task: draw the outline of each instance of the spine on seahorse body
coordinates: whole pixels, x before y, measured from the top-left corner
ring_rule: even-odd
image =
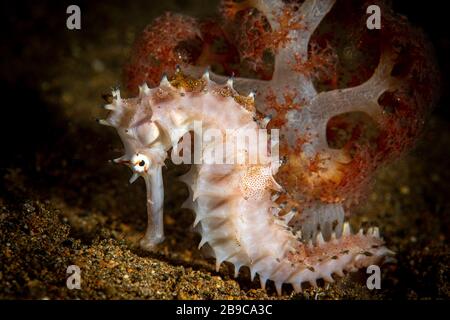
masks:
[[[333,282],[332,273],[342,276],[344,270],[351,271],[375,263],[390,251],[384,247],[377,228],[371,228],[366,232],[352,234],[348,223],[344,224],[343,230],[335,230],[326,242],[319,231],[315,239],[302,238],[300,230],[294,230],[287,224],[294,214],[301,214],[301,210],[281,216],[276,192],[284,192],[274,179],[280,163],[276,158],[269,163],[195,164],[182,179],[190,188],[190,198],[184,203],[195,212],[195,223],[201,235],[200,247],[207,244],[213,249],[217,270],[222,262],[227,261],[234,265],[236,277],[242,265],[250,268],[252,280],[257,273],[264,288],[267,280],[272,280],[279,295],[284,282],[290,284],[299,292],[303,281],[315,286],[317,279],[321,278],[329,282]],[[265,126],[258,120],[254,106],[254,95],[240,96],[233,88],[231,79],[224,85],[217,84],[210,80],[207,72],[200,80],[187,78],[179,72],[170,82],[165,76],[159,87],[150,89],[145,85],[141,87],[139,97],[131,99],[121,99],[119,93],[115,91],[113,104],[106,106],[111,111],[107,119],[101,122],[115,127],[123,141],[126,154],[115,161],[130,165],[136,176],[143,176],[147,183],[149,224],[142,243],[148,247],[162,241],[162,180],[157,178],[170,148],[176,148],[184,134],[193,130],[194,121],[201,121],[204,130],[217,129],[222,133],[244,129],[257,131]],[[206,142],[203,146],[203,154],[210,152],[216,142]],[[253,151],[247,149],[247,157]]]

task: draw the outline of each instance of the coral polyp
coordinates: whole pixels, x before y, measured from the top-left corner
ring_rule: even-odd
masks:
[[[141,91],[136,98],[122,99],[119,92],[115,92],[110,114],[104,123],[115,127],[125,145],[125,155],[117,161],[131,165],[135,177],[144,176],[147,185],[148,229],[140,245],[149,250],[163,240],[163,191],[161,168],[169,150],[177,147],[183,135],[193,130],[194,122],[201,121],[205,127],[217,129],[221,134],[230,129],[280,129],[279,147],[281,158],[268,164],[194,164],[184,180],[192,191],[186,205],[196,213],[195,225],[202,237],[200,246],[209,245],[219,265],[226,260],[234,265],[236,276],[242,266],[249,267],[252,278],[258,273],[262,287],[271,279],[280,295],[283,283],[291,284],[297,292],[305,281],[315,286],[317,278],[333,283],[333,275],[343,276],[345,271],[353,271],[380,262],[393,252],[385,247],[377,227],[352,233],[346,218],[365,194],[376,169],[410,147],[418,135],[428,112],[436,100],[437,73],[428,44],[422,34],[380,2],[383,14],[381,31],[370,31],[352,14],[344,20],[334,0],[279,1],[275,0],[254,0],[240,2],[222,1],[220,22],[198,20],[181,15],[167,14],[150,25],[136,41],[131,58],[125,69],[126,86],[132,94]],[[339,25],[353,38],[343,48]],[[373,52],[364,60],[364,44],[374,47]],[[359,70],[351,77],[348,60],[352,60]],[[203,150],[213,149],[214,143],[203,145]],[[254,151],[244,149],[248,157]],[[359,60],[370,62],[366,67]]]

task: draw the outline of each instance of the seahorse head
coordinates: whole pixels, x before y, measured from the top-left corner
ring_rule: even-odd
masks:
[[[133,182],[140,176],[147,175],[152,168],[163,165],[165,157],[165,144],[161,140],[160,128],[151,120],[152,116],[150,89],[144,84],[140,89],[141,93],[138,98],[126,99],[122,99],[119,90],[113,91],[113,102],[105,107],[111,111],[107,119],[102,123],[115,127],[124,146],[125,154],[119,158],[112,160],[116,163],[128,165],[131,169],[133,173],[129,183]]]

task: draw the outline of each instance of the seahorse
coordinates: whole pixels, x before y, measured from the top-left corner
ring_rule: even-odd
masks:
[[[209,245],[216,259],[216,269],[225,261],[233,264],[236,277],[241,267],[249,267],[252,281],[257,274],[264,289],[268,280],[272,280],[280,296],[283,284],[291,284],[296,292],[301,292],[304,282],[316,287],[319,278],[327,282],[334,282],[333,275],[344,276],[344,271],[354,271],[360,268],[377,263],[392,252],[386,248],[376,226],[353,233],[348,222],[336,224],[326,237],[319,230],[312,238],[310,234],[302,236],[301,229],[292,227],[289,222],[296,213],[294,209],[284,215],[279,200],[284,191],[274,177],[282,163],[275,157],[270,157],[268,163],[230,162],[223,164],[201,162],[193,165],[190,170],[182,179],[191,190],[187,204],[196,214],[194,225],[202,237],[199,246]],[[232,78],[222,84],[214,82],[206,71],[200,79],[188,77],[179,70],[170,81],[165,75],[158,86],[150,89],[145,83],[139,87],[139,96],[128,99],[122,98],[119,90],[112,91],[113,101],[104,107],[110,111],[106,119],[99,123],[114,127],[123,142],[125,154],[113,162],[129,165],[132,171],[131,183],[140,177],[144,178],[147,190],[148,223],[145,235],[139,245],[150,250],[164,239],[163,220],[163,202],[164,192],[162,178],[162,167],[170,149],[178,148],[181,137],[193,130],[195,121],[201,121],[204,130],[215,129],[222,133],[243,129],[255,131],[266,128],[267,120],[255,110],[255,94],[241,95],[234,89]],[[202,154],[206,154],[216,147],[216,141],[204,141]],[[245,144],[241,151],[250,158],[256,150]],[[271,149],[268,138],[260,147]],[[231,153],[235,161],[239,152],[235,150]]]

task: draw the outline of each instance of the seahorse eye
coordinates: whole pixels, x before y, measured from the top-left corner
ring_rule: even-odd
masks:
[[[150,163],[151,163],[149,158],[145,155],[141,153],[136,153],[131,159],[130,164],[131,162],[131,167],[134,172],[140,174],[145,172],[149,169]]]

